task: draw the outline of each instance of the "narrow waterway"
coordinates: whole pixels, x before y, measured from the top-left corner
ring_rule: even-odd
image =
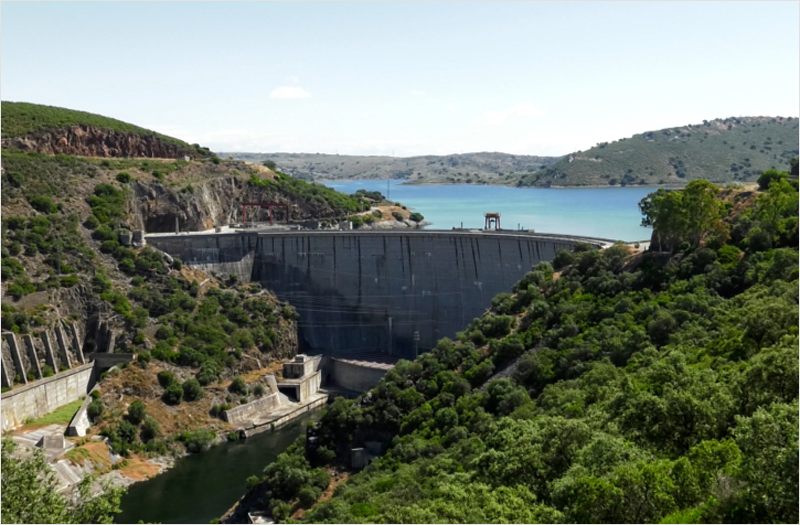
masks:
[[[226,443],[213,447],[205,453],[191,455],[178,460],[173,468],[149,480],[131,485],[121,504],[122,512],[116,516],[115,523],[172,523],[205,524],[225,513],[246,492],[245,479],[252,475],[260,475],[266,465],[272,462],[304,432],[308,423],[319,419],[322,414],[322,408],[305,414],[286,426],[272,432],[260,434],[243,441]]]

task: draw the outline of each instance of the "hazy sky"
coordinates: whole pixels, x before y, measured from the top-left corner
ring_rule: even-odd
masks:
[[[288,152],[413,155],[489,151],[559,156],[639,132],[733,116],[798,116],[800,93],[800,2],[415,2],[411,3],[151,2],[3,2],[0,11],[0,95],[3,100],[26,101],[89,111],[124,120],[221,151]]]

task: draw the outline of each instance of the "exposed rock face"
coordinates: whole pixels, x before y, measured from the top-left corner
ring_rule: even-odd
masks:
[[[63,154],[79,156],[112,158],[117,157],[173,158],[181,158],[188,155],[192,158],[201,158],[200,154],[186,147],[160,139],[155,134],[150,136],[123,132],[91,126],[82,125],[50,130],[35,134],[2,140],[3,147],[19,149],[46,154]]]
[[[166,232],[175,232],[176,217],[181,231],[198,231],[242,221],[242,202],[274,202],[288,204],[291,221],[332,218],[335,212],[327,204],[283,192],[276,188],[265,188],[252,185],[246,181],[233,177],[221,177],[192,185],[193,191],[188,192],[178,187],[172,187],[157,183],[133,183],[131,187],[135,195],[136,213],[142,224],[136,225],[149,233]],[[254,219],[262,221],[267,221],[267,210],[248,209],[248,220]],[[275,209],[274,216],[276,223],[284,223],[283,210]]]

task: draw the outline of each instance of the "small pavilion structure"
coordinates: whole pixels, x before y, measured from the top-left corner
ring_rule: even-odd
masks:
[[[485,225],[484,230],[490,230],[492,229],[497,230],[501,230],[500,219],[500,212],[486,212],[485,215]]]

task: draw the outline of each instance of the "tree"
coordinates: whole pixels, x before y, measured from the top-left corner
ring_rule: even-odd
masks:
[[[18,458],[12,454],[17,445],[9,439],[2,439],[2,505],[0,515],[4,523],[113,523],[113,515],[120,512],[120,500],[127,490],[103,484],[99,493],[93,494],[91,489],[95,481],[94,477],[88,477],[79,483],[77,503],[69,501],[58,491],[58,483],[55,474],[47,464],[41,450],[36,450],[32,456],[27,458]]]
[[[719,191],[717,186],[705,180],[694,180],[683,189],[683,208],[686,218],[686,232],[687,240],[694,246],[698,246],[704,233],[709,232],[714,227],[721,216],[721,205],[716,196]]]
[[[671,251],[679,244],[680,235],[684,228],[683,221],[682,206],[683,194],[679,191],[660,189],[650,194],[639,202],[639,207],[643,215],[641,226],[646,227],[653,227],[654,248],[658,251]]]
[[[771,170],[764,171],[757,181],[759,186],[759,189],[763,191],[767,190],[772,182],[787,178],[789,173],[779,171],[775,169],[769,169]]]
[[[721,205],[716,198],[719,188],[710,182],[703,180],[694,180],[682,190],[670,190],[660,189],[641,200],[639,206],[643,215],[642,226],[652,228],[658,251],[672,251],[683,242],[688,242],[693,246],[698,246],[704,234],[716,227],[721,216]]]

